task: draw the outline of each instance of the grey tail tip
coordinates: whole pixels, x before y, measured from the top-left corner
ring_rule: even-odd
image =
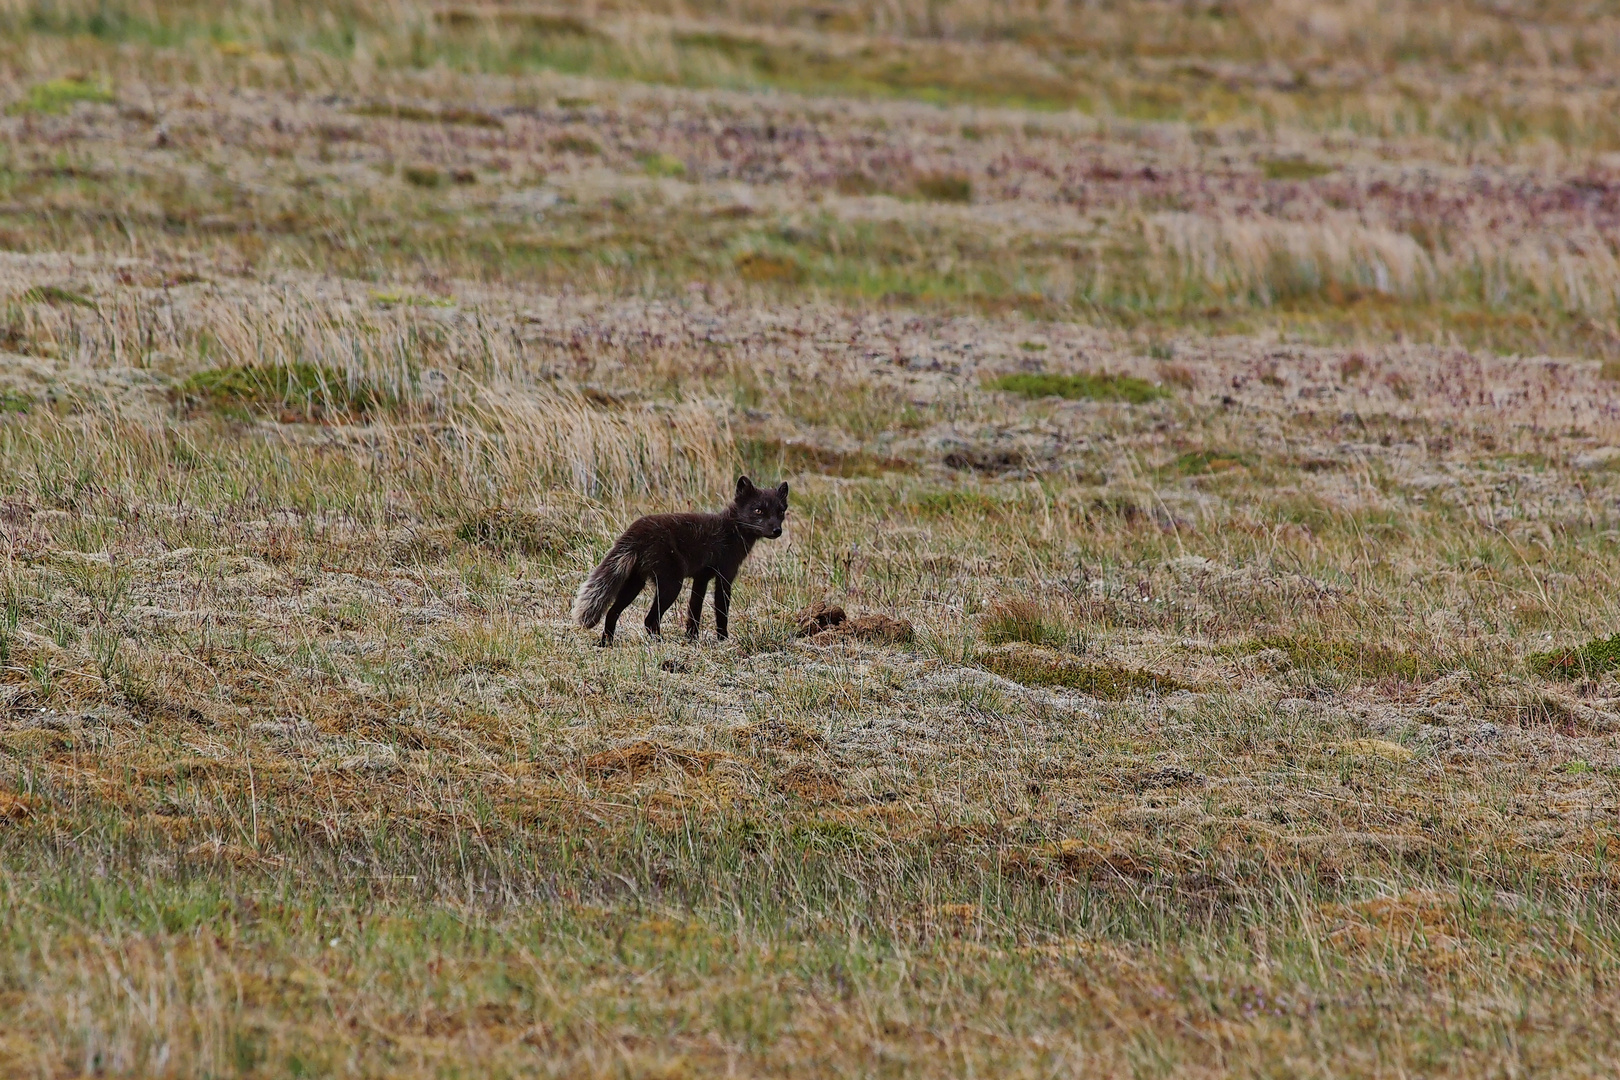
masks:
[[[633,553],[626,551],[612,551],[592,572],[577,592],[572,611],[573,618],[582,628],[591,629],[602,619],[634,565]]]

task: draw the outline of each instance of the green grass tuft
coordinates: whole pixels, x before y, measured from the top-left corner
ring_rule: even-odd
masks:
[[[20,295],[20,299],[26,303],[62,304],[92,308],[96,306],[95,301],[84,294],[60,287],[47,285],[30,288]]]
[[[1040,645],[1061,649],[1071,644],[1073,636],[1064,621],[1034,599],[1020,598],[997,602],[982,620],[981,630],[985,641],[993,645],[1020,643]]]
[[[1122,401],[1139,405],[1170,396],[1170,391],[1134,376],[1117,375],[1104,372],[1069,375],[1041,373],[1018,373],[1001,376],[990,383],[993,388],[1034,398],[1057,397],[1074,400]]]
[[[78,78],[59,78],[36,84],[30,87],[24,97],[10,106],[7,111],[13,114],[62,114],[79,102],[110,104],[116,101],[114,93],[105,85]]]

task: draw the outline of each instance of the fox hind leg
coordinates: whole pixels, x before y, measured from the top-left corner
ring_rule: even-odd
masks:
[[[612,644],[615,632],[617,620],[625,609],[633,602],[643,589],[646,580],[636,573],[625,581],[605,618],[603,632],[598,644],[605,647]]]
[[[663,615],[675,602],[680,591],[683,579],[679,573],[667,571],[658,576],[656,583],[657,592],[652,606],[645,621],[646,630],[654,637],[661,637],[661,620]]]

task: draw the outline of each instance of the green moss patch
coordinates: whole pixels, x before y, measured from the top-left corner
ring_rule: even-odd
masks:
[[[686,167],[682,160],[669,154],[659,153],[645,156],[640,159],[644,170],[649,176],[658,177],[683,178],[686,174]]]
[[[30,396],[11,390],[0,390],[0,414],[17,414],[31,412],[36,400]]]
[[[402,171],[402,177],[408,183],[414,186],[431,189],[437,188],[443,185],[445,181],[444,175],[436,168],[420,166],[407,166]]]
[[[600,154],[601,150],[597,143],[588,137],[572,134],[564,134],[551,139],[547,145],[552,152],[588,156]]]
[[[1316,178],[1333,172],[1335,167],[1301,158],[1277,158],[1264,160],[1260,163],[1263,172],[1267,179],[1276,180],[1306,180]]]
[[[1169,675],[1107,663],[1085,663],[1075,658],[1044,649],[1021,645],[1013,645],[985,651],[978,656],[978,663],[986,670],[1025,685],[1067,688],[1105,700],[1123,700],[1149,692],[1160,693],[1191,688],[1186,684]]]
[[[1073,400],[1122,401],[1138,405],[1170,396],[1170,391],[1136,377],[1103,372],[1071,375],[1040,373],[1018,373],[1001,376],[991,383],[992,388],[1022,395],[1030,398],[1057,397]]]
[[[921,492],[910,502],[917,513],[931,517],[959,517],[980,518],[999,517],[1017,508],[1004,499],[983,491],[961,488]]]
[[[1607,638],[1592,640],[1580,646],[1534,654],[1529,659],[1530,666],[1539,674],[1563,678],[1589,678],[1620,668],[1620,633]]]
[[[1444,667],[1437,660],[1375,642],[1302,636],[1275,635],[1258,638],[1236,651],[1249,654],[1275,649],[1285,654],[1291,665],[1310,670],[1332,670],[1343,674],[1370,679],[1392,678],[1410,682],[1435,677]]]

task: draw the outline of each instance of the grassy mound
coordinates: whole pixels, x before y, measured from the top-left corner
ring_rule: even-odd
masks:
[[[228,411],[271,412],[286,420],[325,422],[360,419],[397,405],[397,396],[372,381],[313,363],[302,362],[290,364],[242,365],[219,367],[196,372],[175,387],[172,397],[187,408],[206,406]]]

